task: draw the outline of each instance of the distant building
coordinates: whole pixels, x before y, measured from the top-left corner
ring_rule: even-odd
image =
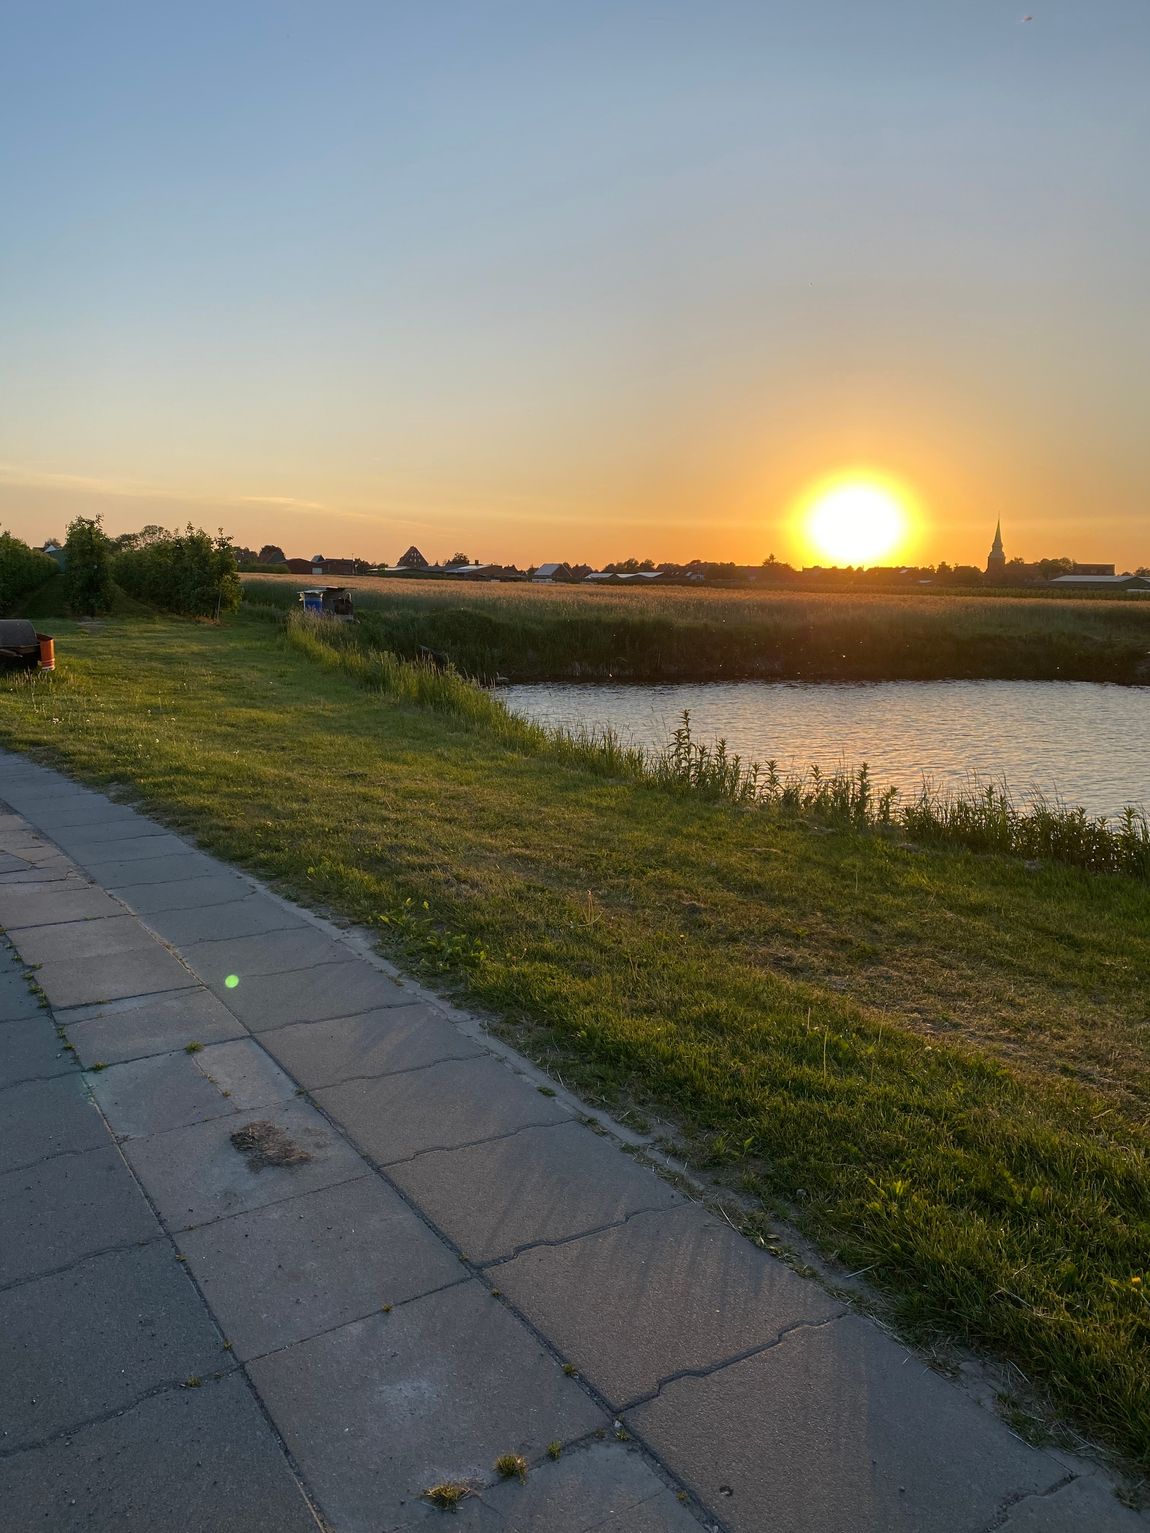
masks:
[[[1006,576],[1006,560],[1001,533],[1001,524],[1000,519],[997,523],[993,544],[988,556],[986,571],[987,578],[993,580],[1004,580]]]
[[[1112,573],[1095,575],[1078,573],[1060,576],[1050,582],[1051,586],[1068,592],[1079,591],[1118,591],[1130,594],[1150,593],[1150,578],[1137,575],[1118,575]]]
[[[403,554],[397,562],[397,567],[408,569],[428,569],[430,564],[414,544]]]
[[[1084,564],[1073,562],[1069,573],[1073,576],[1090,576],[1115,577],[1115,564]]]
[[[62,570],[66,567],[66,555],[62,546],[50,539],[42,547],[41,551],[54,560],[58,567]]]
[[[572,580],[572,574],[569,564],[564,563],[547,563],[538,567],[532,577],[533,582],[541,583],[564,582]]]

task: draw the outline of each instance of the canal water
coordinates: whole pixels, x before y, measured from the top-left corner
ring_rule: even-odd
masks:
[[[814,762],[825,771],[868,763],[874,785],[916,791],[926,778],[937,790],[951,790],[1005,780],[1017,802],[1036,792],[1101,814],[1116,815],[1128,804],[1150,808],[1150,688],[1087,683],[996,681],[849,683],[781,683],[747,681],[653,685],[601,683],[514,684],[500,690],[514,712],[546,724],[574,730],[610,726],[627,742],[660,748],[688,709],[694,739],[711,743],[721,738],[748,761],[776,760],[782,773],[803,772]]]

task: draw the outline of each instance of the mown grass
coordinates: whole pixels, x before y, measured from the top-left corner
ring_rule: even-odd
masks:
[[[1150,680],[1150,599],[1033,601],[938,595],[898,595],[610,588],[485,584],[362,577],[345,582],[354,588],[360,624],[379,647],[413,659],[421,645],[446,653],[463,672],[488,679],[498,674],[517,680],[612,676],[625,679],[768,677],[875,680],[956,678],[1061,679],[1127,682]],[[306,579],[271,575],[243,577],[248,600],[290,608]]]
[[[690,1154],[772,1209],[786,1208],[825,1251],[868,1273],[915,1335],[955,1340],[1015,1361],[1079,1425],[1150,1468],[1150,1305],[1144,1295],[1150,1227],[1147,1023],[1150,926],[1146,885],[1130,878],[922,844],[664,788],[527,745],[411,693],[425,683],[404,673],[393,691],[291,649],[278,626],[249,618],[218,628],[171,622],[60,630],[58,676],[8,684],[0,703],[0,733],[8,744],[41,752],[97,783],[120,783],[214,850],[347,917],[374,923],[391,949],[488,1010],[523,1047],[621,1111],[654,1113],[677,1124]]]

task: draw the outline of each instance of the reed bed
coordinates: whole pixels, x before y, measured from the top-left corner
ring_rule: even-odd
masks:
[[[1001,598],[674,589],[645,590],[361,578],[353,581],[358,621],[376,648],[413,660],[422,645],[447,654],[460,672],[481,679],[542,680],[611,678],[636,680],[739,678],[743,677],[870,680],[964,678],[1150,681],[1150,601],[1017,601]],[[244,585],[250,600],[282,609],[294,607],[300,579],[248,576]]]

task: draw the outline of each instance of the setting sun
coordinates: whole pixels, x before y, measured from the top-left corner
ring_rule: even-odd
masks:
[[[800,510],[799,523],[804,541],[816,556],[840,565],[868,565],[898,552],[907,540],[912,522],[907,495],[901,489],[879,479],[846,476],[824,483],[805,499]]]

